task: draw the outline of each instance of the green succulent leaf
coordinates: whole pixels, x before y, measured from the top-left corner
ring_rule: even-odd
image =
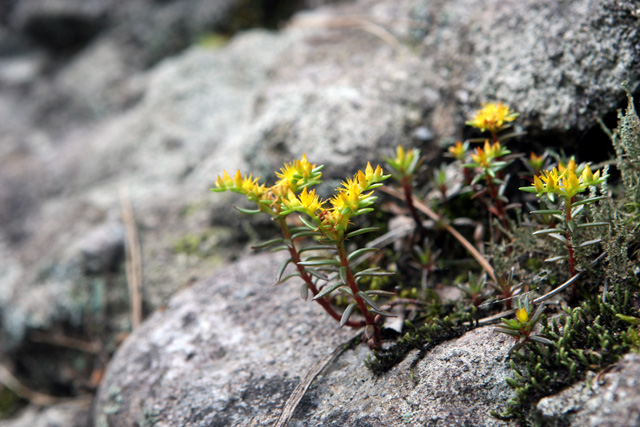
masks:
[[[380,250],[377,248],[363,248],[356,250],[348,255],[347,260],[350,261],[355,258],[360,256],[361,255],[372,252],[377,252]]]
[[[291,238],[292,240],[303,237],[315,236],[319,236],[320,234],[319,232],[315,231],[305,230],[307,231],[303,231],[296,233],[292,234]]]
[[[597,227],[608,226],[611,224],[607,222],[592,222],[588,223],[579,224],[577,227],[578,228],[586,228]]]
[[[303,253],[309,251],[322,251],[335,250],[335,246],[329,245],[311,245],[302,248],[298,250],[298,253]]]
[[[342,327],[346,324],[357,305],[358,304],[354,302],[354,303],[349,304],[343,313],[340,322],[340,327]]]
[[[306,301],[308,297],[309,289],[306,283],[303,282],[300,286],[300,294],[302,298],[302,299]]]
[[[286,240],[283,238],[275,238],[277,239],[272,239],[258,244],[250,247],[252,248],[250,249],[257,250],[264,249],[270,246],[277,244],[286,244]]]
[[[290,279],[294,277],[300,277],[300,276],[299,272],[295,272],[281,279],[280,281],[276,282],[276,285],[280,285],[280,284],[284,283]]]
[[[601,200],[607,199],[609,197],[605,196],[599,196],[597,197],[589,198],[577,201],[571,204],[571,207],[575,207],[578,206],[595,202]]]
[[[317,230],[318,227],[306,218],[305,216],[301,215],[299,217],[301,222],[310,230],[314,231]]]
[[[371,297],[365,293],[361,291],[356,293],[356,295],[360,297],[373,309],[379,311],[383,311]]]
[[[287,251],[291,248],[287,245],[281,245],[279,246],[273,247],[269,249],[269,252],[272,253],[283,251]]]
[[[234,205],[234,208],[238,211],[244,214],[253,215],[261,213],[262,212],[258,209],[248,209],[239,207]]]
[[[315,259],[311,260],[306,260],[299,263],[299,265],[307,267],[307,266],[311,266],[311,267],[328,265],[335,266],[340,266],[340,261],[339,261],[335,259]]]
[[[348,239],[356,236],[359,235],[371,232],[378,231],[380,227],[365,227],[367,228],[362,228],[351,232],[346,235],[347,240]]]
[[[551,229],[540,230],[532,233],[532,235],[536,235],[534,236],[541,235],[557,233],[564,233],[564,230],[563,230],[559,228],[549,228]]]
[[[280,264],[276,273],[276,275],[275,279],[277,283],[281,283],[281,279],[283,274],[287,267],[293,260],[290,258]]]
[[[316,300],[324,297],[328,295],[337,289],[341,287],[345,286],[344,283],[338,282],[332,284],[324,286],[319,292],[313,299]]]
[[[326,281],[330,278],[323,273],[315,269],[311,268],[305,268],[305,271],[309,274],[321,280]]]

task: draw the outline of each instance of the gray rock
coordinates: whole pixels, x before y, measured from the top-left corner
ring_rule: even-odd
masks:
[[[215,276],[177,294],[164,312],[155,314],[124,343],[111,363],[98,395],[94,416],[95,426],[140,424],[153,421],[156,425],[231,426],[273,425],[290,393],[311,366],[353,335],[353,331],[342,330],[313,302],[300,300],[296,286],[291,284],[273,287],[273,276],[282,257],[269,254],[249,257],[218,271]],[[510,371],[505,360],[512,342],[489,328],[481,328],[437,347],[416,365],[412,379],[409,366],[417,356],[414,352],[402,363],[381,378],[376,378],[363,364],[370,351],[363,345],[340,356],[310,388],[291,424],[297,426],[483,425],[490,426],[509,425],[491,417],[487,411],[503,409],[512,393],[503,379]]]
[[[537,411],[544,425],[553,426],[581,426],[630,427],[640,425],[640,354],[632,353],[627,355],[610,369],[596,375],[592,374],[585,380],[553,396],[542,399],[537,406]]]

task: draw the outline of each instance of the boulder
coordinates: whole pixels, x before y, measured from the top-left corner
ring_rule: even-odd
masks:
[[[630,427],[640,425],[640,355],[636,352],[627,355],[611,367],[597,374],[590,374],[586,379],[555,395],[541,399],[537,406],[537,414],[544,425],[553,426],[585,426]]]
[[[274,276],[282,257],[269,254],[248,257],[219,271],[215,275],[178,293],[163,312],[156,313],[127,339],[111,362],[97,397],[94,415],[95,426],[132,425],[152,422],[157,426],[191,425],[196,426],[249,426],[274,424],[293,389],[315,364],[357,333],[340,328],[315,302],[301,300],[296,286],[290,283],[274,287]],[[418,361],[416,351],[388,373],[377,379],[363,364],[370,355],[369,348],[361,345],[340,355],[309,388],[291,422],[291,426],[477,425],[500,426],[510,425],[490,416],[489,410],[502,410],[513,393],[503,380],[511,372],[506,359],[512,342],[489,327],[475,330],[440,346]]]

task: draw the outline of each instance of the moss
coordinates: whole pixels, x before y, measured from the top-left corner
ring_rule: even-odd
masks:
[[[518,419],[520,425],[544,425],[535,409],[539,400],[583,380],[615,363],[627,352],[639,352],[640,296],[638,248],[640,241],[640,122],[633,106],[633,100],[629,94],[629,107],[619,114],[619,128],[609,133],[618,157],[614,161],[603,162],[602,176],[607,175],[609,167],[615,167],[621,178],[611,184],[604,183],[599,191],[594,187],[584,198],[594,198],[593,202],[584,205],[579,224],[596,223],[600,226],[574,229],[569,225],[549,217],[537,226],[535,216],[525,213],[533,209],[557,209],[553,203],[542,202],[540,208],[529,206],[519,215],[511,215],[508,222],[495,220],[489,226],[502,237],[492,240],[486,249],[497,274],[502,277],[509,272],[517,277],[523,289],[534,298],[555,289],[567,278],[567,262],[548,262],[567,251],[567,243],[532,235],[532,227],[567,227],[575,247],[575,261],[582,274],[576,286],[562,294],[564,309],[542,317],[537,334],[552,344],[546,345],[536,342],[527,342],[514,352],[509,361],[514,375],[505,381],[516,393],[503,414],[493,413],[499,419]],[[473,320],[496,311],[500,304],[507,308],[507,303],[499,301],[474,307],[468,301],[442,306],[436,298],[424,305],[419,316],[412,318],[404,327],[410,331],[384,349],[375,352],[366,365],[377,375],[383,374],[405,358],[410,351],[417,349],[419,353],[412,367],[430,350],[441,342],[458,337],[474,327]],[[440,207],[452,218],[463,216],[458,208],[466,206],[466,215],[471,211],[468,207],[469,197],[462,195]],[[403,271],[400,291],[415,288],[416,275]],[[440,240],[435,243],[449,256],[438,263],[446,266],[452,256],[447,241]],[[438,279],[456,281],[441,272]],[[507,191],[505,195],[510,200],[519,197]],[[603,260],[597,266],[592,263],[598,257]]]
[[[509,402],[509,407],[505,413],[499,415],[500,418],[517,418],[524,425],[537,424],[540,420],[536,419],[535,406],[540,398],[550,395],[586,378],[588,372],[597,372],[616,362],[629,351],[638,351],[637,330],[618,315],[628,316],[637,315],[638,286],[625,290],[620,286],[607,294],[608,303],[600,297],[590,299],[573,309],[566,309],[562,315],[555,317],[550,321],[543,319],[542,334],[553,340],[553,346],[549,347],[538,344],[529,346],[526,354],[515,353],[510,362],[514,376],[507,379],[508,385],[516,391],[516,397]]]
[[[438,307],[435,303],[431,308],[441,312],[436,315],[432,315],[422,326],[415,328],[411,322],[407,323],[406,327],[414,329],[406,333],[402,337],[385,349],[378,350],[373,352],[373,357],[366,360],[366,365],[375,375],[379,376],[387,372],[406,357],[413,350],[419,350],[418,355],[411,365],[411,370],[423,359],[429,351],[439,344],[452,339],[457,338],[473,328],[472,313],[453,306]],[[442,315],[443,312],[449,312],[449,315]]]

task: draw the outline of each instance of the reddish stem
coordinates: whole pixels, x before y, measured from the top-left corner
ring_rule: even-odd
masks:
[[[509,229],[510,227],[509,223],[507,219],[503,204],[499,197],[498,192],[494,184],[490,175],[486,174],[485,179],[489,188],[489,193],[491,198],[495,204],[495,213],[497,218],[501,221],[505,228]]]
[[[498,135],[496,131],[491,131],[492,141],[492,143],[500,142],[499,141]]]
[[[305,270],[304,266],[300,265],[302,260],[291,238],[291,234],[288,226],[284,218],[280,218],[279,221],[284,238],[292,243],[288,247],[289,253],[301,277],[314,297],[320,292],[313,282],[310,274]],[[330,302],[325,296],[314,300],[333,318],[339,322],[341,321],[342,316],[334,310]],[[367,323],[360,321],[353,321],[349,320],[344,325],[354,328],[362,328]]]
[[[567,225],[567,229],[565,234],[567,242],[567,246],[569,257],[569,268],[570,276],[573,277],[577,273],[575,266],[576,263],[572,240],[568,224],[572,219],[571,210],[571,206],[573,202],[573,196],[571,199],[565,202],[565,221]],[[576,287],[576,282],[573,285],[574,290]]]
[[[380,329],[375,320],[375,317],[368,310],[365,302],[358,294],[360,290],[356,282],[349,265],[345,248],[343,242],[341,242],[335,246],[337,246],[341,267],[346,268],[346,278],[347,284],[351,290],[354,298],[361,312],[364,316],[367,327],[372,327],[373,331],[373,334],[370,340],[369,345],[372,349],[380,347],[381,343],[380,338]]]

